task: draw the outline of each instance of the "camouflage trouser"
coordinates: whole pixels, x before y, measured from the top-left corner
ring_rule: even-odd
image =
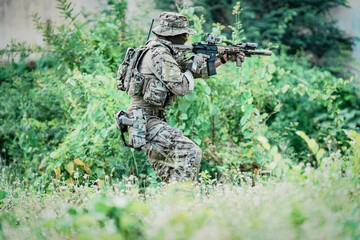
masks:
[[[194,180],[198,172],[198,167],[200,163],[202,154],[201,149],[188,138],[184,136],[180,130],[170,126],[165,122],[158,120],[158,123],[147,129],[147,144],[142,147],[146,154],[149,162],[151,163],[154,169],[163,181],[167,182],[171,180],[181,181],[182,180]]]

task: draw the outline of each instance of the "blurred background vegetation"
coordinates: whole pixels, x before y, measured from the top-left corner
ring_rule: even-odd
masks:
[[[337,0],[325,1],[321,0],[309,1],[278,0],[264,1],[245,0],[240,2],[235,0],[194,0],[192,5],[197,6],[195,13],[199,15],[203,15],[206,21],[205,30],[210,31],[213,23],[220,23],[225,26],[224,33],[230,37],[233,31],[228,26],[239,20],[244,30],[244,35],[247,41],[269,43],[287,46],[286,52],[292,55],[300,51],[305,51],[310,57],[310,62],[325,69],[338,76],[343,76],[350,73],[345,68],[346,64],[351,58],[351,52],[354,41],[353,36],[349,36],[335,25],[336,21],[325,16],[335,7],[344,6],[348,7],[346,0]],[[167,0],[165,1],[155,0],[158,7],[164,10],[168,10],[173,11],[177,9],[176,0]],[[233,7],[239,2],[238,6],[241,11],[237,20],[233,13]]]
[[[323,159],[338,151],[347,159],[350,153],[348,139],[343,129],[359,131],[360,123],[360,109],[359,90],[346,64],[351,60],[352,38],[345,35],[323,16],[333,6],[346,5],[346,1],[258,1],[246,0],[241,2],[220,0],[216,1],[196,0],[193,7],[176,6],[172,1],[156,1],[160,9],[179,11],[190,18],[191,26],[199,33],[190,38],[190,42],[201,41],[206,32],[216,32],[222,39],[234,42],[253,41],[274,52],[274,56],[247,58],[242,68],[238,68],[232,63],[225,64],[213,78],[197,81],[194,93],[181,98],[169,110],[168,121],[201,146],[204,154],[201,165],[202,177],[220,180],[240,171],[259,169],[272,175],[282,176],[298,162],[318,167]],[[108,0],[109,7],[93,15],[85,15],[80,20],[68,0],[57,0],[59,10],[67,21],[64,25],[50,26],[35,14],[33,18],[35,27],[41,32],[47,44],[43,46],[31,46],[26,43],[13,42],[0,51],[0,56],[8,61],[0,67],[0,130],[1,168],[5,168],[10,182],[13,178],[21,176],[26,181],[47,185],[56,179],[73,183],[88,179],[102,183],[107,176],[114,180],[133,175],[137,176],[142,184],[151,184],[148,175],[156,182],[156,175],[142,152],[137,152],[123,146],[113,120],[114,112],[127,108],[130,99],[124,93],[116,90],[115,72],[129,46],[137,47],[144,44],[147,34],[142,28],[133,23],[129,24],[125,16],[126,0]],[[29,55],[34,53],[41,54],[38,60],[29,60]]]
[[[0,51],[0,56],[5,61],[0,68],[0,239],[347,239],[360,239],[360,133],[360,110],[359,87],[349,68],[352,39],[347,37],[323,16],[331,6],[345,5],[346,1],[252,1],[196,1],[193,7],[176,6],[173,1],[157,1],[159,8],[181,12],[188,17],[197,34],[190,38],[189,43],[201,41],[207,32],[216,33],[225,42],[253,41],[274,52],[273,57],[248,57],[240,69],[233,62],[219,67],[217,75],[207,79],[197,79],[194,92],[179,99],[168,111],[168,122],[202,147],[203,155],[198,182],[162,184],[143,154],[123,146],[113,120],[113,113],[127,108],[130,98],[124,93],[116,90],[116,71],[128,47],[137,47],[144,44],[147,34],[141,22],[126,18],[127,4],[126,0],[109,0],[107,7],[95,14],[76,13],[69,0],[57,0],[57,8],[65,20],[65,24],[52,25],[37,15],[33,15],[34,26],[42,35],[46,44],[37,46],[22,42],[12,42]]]

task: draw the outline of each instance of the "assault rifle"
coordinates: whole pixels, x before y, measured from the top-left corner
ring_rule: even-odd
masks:
[[[206,44],[199,42],[194,43],[190,46],[191,45],[178,45],[174,44],[172,47],[178,56],[183,57],[188,53],[203,54],[209,56],[207,60],[207,68],[209,77],[216,74],[215,62],[217,58],[218,53],[220,57],[225,54],[235,54],[240,52],[244,53],[246,57],[250,57],[253,55],[260,55],[271,56],[273,52],[266,50],[256,50],[258,43],[239,43],[232,45],[217,45],[221,38],[217,38],[215,34],[207,34],[206,39],[205,37]],[[239,56],[236,60],[236,64],[239,68],[243,65]]]

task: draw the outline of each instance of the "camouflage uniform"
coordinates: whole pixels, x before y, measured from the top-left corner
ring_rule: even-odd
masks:
[[[133,110],[141,109],[146,122],[146,144],[140,148],[146,153],[148,160],[163,181],[176,180],[193,180],[197,174],[202,155],[201,149],[188,138],[184,136],[180,130],[172,127],[167,124],[163,115],[165,108],[175,102],[176,96],[183,96],[188,93],[192,92],[194,85],[193,75],[189,76],[189,72],[185,73],[185,70],[174,60],[174,52],[171,47],[171,42],[157,37],[147,42],[146,46],[148,50],[141,59],[138,68],[139,72],[149,79],[148,83],[144,85],[143,95],[132,96],[130,105],[127,112],[131,117]],[[164,13],[160,15],[160,25],[152,31],[159,36],[172,36],[185,33],[190,34],[195,34],[194,30],[188,28],[188,23],[186,17],[176,13]],[[159,104],[154,104],[148,101],[149,98]],[[133,138],[131,128],[129,130],[131,140]],[[156,89],[156,91],[147,91],[150,89]]]

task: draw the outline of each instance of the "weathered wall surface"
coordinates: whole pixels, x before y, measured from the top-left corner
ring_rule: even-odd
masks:
[[[334,9],[330,12],[330,16],[338,21],[337,25],[338,23],[339,28],[343,29],[346,33],[352,36],[359,38],[355,40],[354,53],[353,52],[354,57],[360,65],[360,0],[348,0],[348,4],[350,8],[343,7],[339,7]],[[360,66],[359,69],[360,71]]]
[[[35,30],[31,15],[36,12],[41,16],[43,21],[49,21],[52,23],[61,23],[65,20],[60,16],[56,7],[57,2],[54,0],[0,0],[0,48],[4,47],[13,39],[20,41],[26,41],[29,43],[33,43],[42,44],[42,37],[40,33]],[[73,10],[78,13],[82,7],[95,11],[100,7],[99,0],[77,0]]]
[[[62,23],[63,21],[56,8],[57,1],[53,0],[0,0],[0,48],[5,47],[9,43],[12,38],[18,41],[26,41],[30,43],[42,44],[42,37],[40,33],[35,30],[31,17],[32,13],[38,12],[44,21],[48,20],[52,23]],[[347,0],[351,8],[340,7],[333,10],[330,14],[333,18],[338,20],[339,27],[343,29],[349,34],[360,38],[360,0]],[[128,8],[127,15],[130,20],[133,16],[140,21],[140,25],[147,29],[150,24],[150,19],[155,18],[159,15],[159,11],[155,10],[151,0],[128,0]],[[83,6],[88,11],[94,12],[105,7],[106,0],[74,0],[74,11],[79,12]],[[354,56],[360,64],[360,40],[356,40]],[[147,18],[141,17],[144,12],[149,14]]]
[[[59,11],[56,7],[57,3],[55,0],[0,0],[0,48],[4,48],[12,39],[19,41],[25,41],[34,44],[41,44],[43,43],[41,34],[35,30],[31,15],[36,12],[37,12],[44,22],[49,20],[52,24],[59,24],[64,22],[64,19],[60,16]],[[130,20],[132,17],[136,17],[141,21],[141,25],[145,28],[149,26],[151,21],[149,18],[155,18],[159,16],[159,11],[152,9],[153,5],[151,0],[128,0],[128,7],[127,16]],[[73,3],[75,13],[79,13],[83,7],[89,12],[95,12],[106,7],[106,0],[74,0]],[[150,13],[148,18],[140,18],[145,13]]]

